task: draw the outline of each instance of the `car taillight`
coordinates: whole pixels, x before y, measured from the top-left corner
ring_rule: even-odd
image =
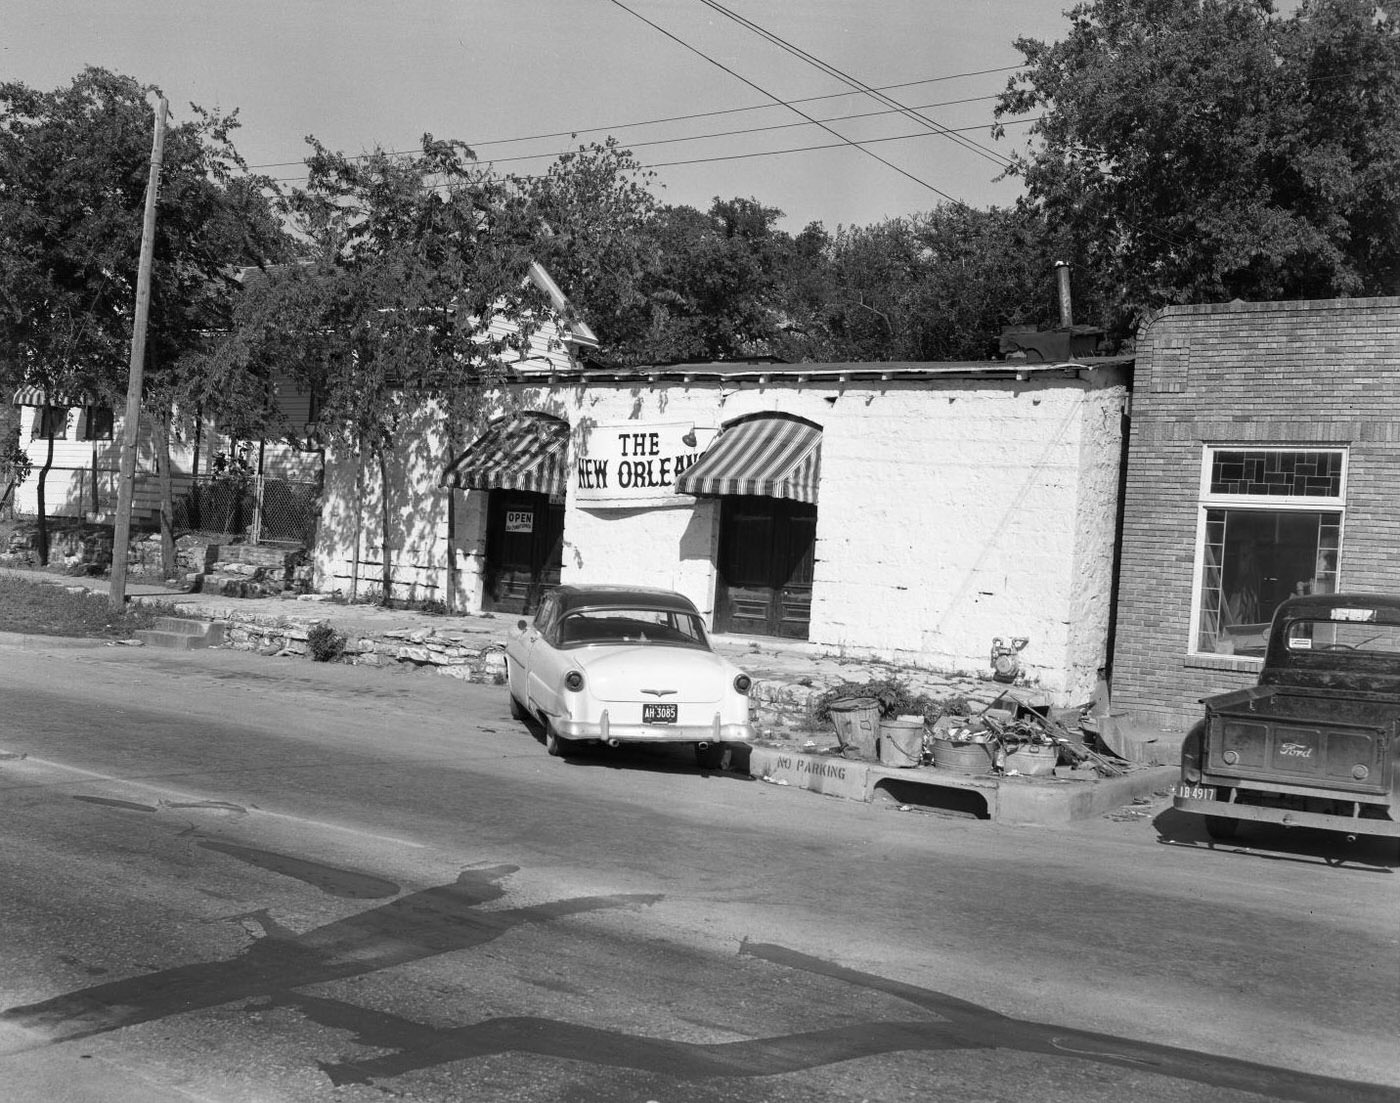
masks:
[[[741,673],[735,677],[733,684],[735,690],[741,694],[747,695],[752,685],[752,679],[747,675]]]
[[[570,670],[564,677],[563,682],[566,689],[575,692],[579,691],[583,688],[584,682],[584,677],[581,671],[575,670]]]

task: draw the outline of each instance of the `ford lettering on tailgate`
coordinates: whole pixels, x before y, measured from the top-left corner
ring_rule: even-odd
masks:
[[[1271,765],[1274,769],[1303,774],[1318,774],[1322,769],[1324,734],[1316,729],[1279,725],[1274,728],[1272,747],[1273,752]]]

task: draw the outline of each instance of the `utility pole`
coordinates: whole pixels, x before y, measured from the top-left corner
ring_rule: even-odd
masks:
[[[110,605],[113,612],[120,613],[124,610],[132,508],[138,445],[145,343],[150,299],[150,288],[157,196],[161,169],[168,101],[161,95],[156,107],[151,164],[146,194],[129,370],[123,446],[121,457],[117,515],[115,520],[110,588]]]

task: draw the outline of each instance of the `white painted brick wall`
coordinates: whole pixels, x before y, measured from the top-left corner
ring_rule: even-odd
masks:
[[[824,427],[811,639],[823,648],[953,671],[986,672],[993,638],[1028,637],[1021,659],[1030,677],[1063,703],[1088,699],[1105,654],[1125,386],[1120,383],[1035,375],[1030,381],[947,378],[926,382],[632,385],[607,382],[530,391],[523,406],[565,417],[571,425],[686,421],[713,427],[757,412],[785,412]],[[713,610],[718,509],[714,500],[667,508],[603,509],[583,506],[570,494],[566,503],[562,578],[566,583],[627,582],[677,589],[707,611]],[[416,463],[398,510],[414,519],[404,530],[418,534],[404,571],[446,596],[446,498],[435,486],[446,459],[442,433],[424,426],[413,445],[418,457],[442,456],[433,470]],[[458,592],[464,608],[479,607],[485,493],[468,491],[457,503]],[[345,567],[346,549],[327,545],[352,514],[332,500],[355,482],[328,453],[326,536],[317,552],[318,584]]]

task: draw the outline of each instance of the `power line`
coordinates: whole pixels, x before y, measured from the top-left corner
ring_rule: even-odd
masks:
[[[601,126],[572,128],[565,130],[524,136],[468,142],[473,149],[532,141],[573,137],[593,133],[612,133],[622,130],[773,109],[775,104],[758,104],[744,107],[721,109]],[[1012,65],[969,71],[902,82],[878,87],[875,91],[888,91],[1015,70],[1024,67]],[[792,99],[789,103],[810,103],[846,97],[852,93],[841,92]],[[264,163],[247,166],[251,169],[288,167],[304,163],[299,161]],[[994,95],[926,105],[932,107],[996,98]],[[389,151],[395,155],[411,155],[423,152],[420,147],[411,150]],[[354,155],[351,159],[362,159],[369,155]]]
[[[958,205],[966,204],[912,173],[868,150],[860,143],[848,139],[837,131],[803,111],[794,104],[779,97],[640,14],[618,0],[609,1],[673,41],[769,98],[779,105],[784,106],[831,134],[841,142],[857,149],[921,186]]]
[[[658,163],[642,166],[648,168],[661,168],[777,155],[844,148],[852,144],[844,141],[778,150],[738,154],[721,155],[712,157]],[[862,140],[864,145],[888,142],[927,138],[935,136],[926,130],[921,130],[913,133]],[[1024,123],[1018,122],[1011,125],[1028,125],[1038,119],[1027,119]],[[980,130],[982,126],[963,128],[971,131]],[[963,207],[967,204],[950,198],[950,202],[954,202]]]
[[[680,165],[704,165],[719,161],[747,161],[757,157],[780,157],[792,153],[811,153],[822,150],[842,150],[851,146],[851,142],[842,140],[813,146],[797,146],[783,150],[758,150],[753,153],[736,153],[718,154],[713,157],[698,157],[683,161],[659,161],[641,165],[641,168],[674,168]],[[530,153],[475,162],[482,168],[508,164],[515,161],[541,161],[558,155],[551,153]],[[873,146],[884,141],[907,141],[939,136],[924,129],[915,133],[900,134],[861,141],[866,146]],[[659,140],[652,143],[638,143],[638,146],[662,146],[680,141],[698,141],[707,137],[728,137],[728,134],[699,134],[701,136]],[[1013,119],[1001,126],[1029,126],[1045,118],[1041,115],[1027,119]],[[983,129],[984,123],[974,126],[956,127],[953,132],[976,132]],[[301,176],[280,176],[275,183],[294,183],[300,181]],[[806,123],[785,123],[785,126],[806,126]],[[752,130],[735,130],[735,134],[753,133]]]
[[[775,33],[740,15],[714,0],[699,0],[707,7],[757,34],[769,42],[856,90],[872,97],[910,118],[927,126],[937,133],[1005,168],[1012,164],[1009,159],[976,143],[955,134],[936,120],[922,114],[919,110],[908,107],[781,37]]]

